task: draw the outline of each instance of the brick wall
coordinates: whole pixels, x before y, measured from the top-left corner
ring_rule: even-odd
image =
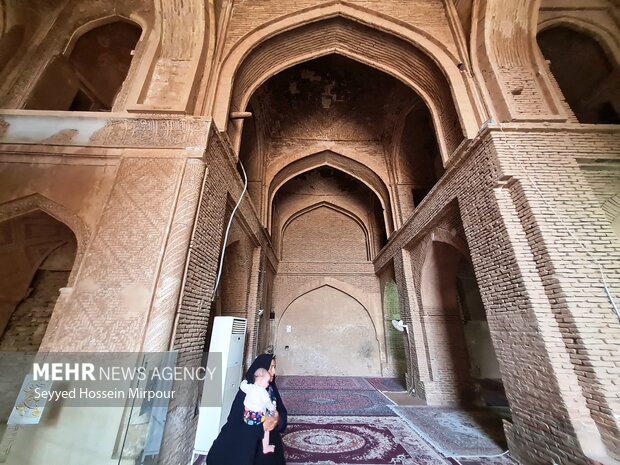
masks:
[[[532,186],[522,191],[521,185],[529,182],[516,159],[528,167],[528,174],[539,180],[547,195],[547,201],[565,215],[566,220],[590,242],[598,260],[607,267],[612,288],[616,278],[612,262],[618,248],[609,222],[576,162],[577,157],[617,159],[618,134],[612,130],[572,129],[568,126],[549,132],[516,126],[512,133],[493,132],[493,137],[483,137],[470,151],[455,162],[408,222],[394,237],[374,263],[379,270],[393,256],[396,261],[397,282],[408,313],[402,316],[421,331],[420,324],[411,318],[418,305],[404,289],[417,289],[415,271],[403,274],[398,249],[420,241],[431,231],[452,199],[457,199],[467,241],[480,289],[513,415],[513,426],[507,430],[516,455],[525,463],[536,463],[544,457],[551,461],[548,449],[577,463],[586,463],[579,455],[578,434],[572,425],[587,417],[593,426],[585,399],[598,399],[589,402],[593,417],[601,418],[598,429],[605,435],[605,425],[614,424],[600,417],[615,403],[612,359],[617,359],[615,341],[618,327],[593,269]],[[420,331],[413,359],[424,362],[424,336]],[[519,182],[507,185],[499,180],[508,178],[500,169],[510,171]],[[533,418],[528,412],[546,412]],[[610,387],[598,391],[599,382]],[[557,406],[553,410],[543,407],[551,404]],[[611,434],[606,442],[613,448]],[[512,148],[505,143],[510,136]],[[554,272],[556,266],[564,272]]]
[[[603,280],[597,267],[602,266],[609,289],[617,295],[620,279],[616,265],[620,256],[620,244],[596,195],[576,162],[583,159],[607,160],[613,164],[617,163],[620,143],[617,132],[578,132],[567,134],[560,131],[544,135],[540,133],[520,134],[498,134],[496,145],[506,171],[522,178],[524,170],[528,176],[513,187],[513,196],[519,218],[526,235],[543,287],[564,345],[563,351],[568,353],[572,369],[577,378],[589,412],[608,449],[616,454],[620,453],[617,422],[613,417],[613,412],[620,408],[620,392],[618,388],[616,372],[620,351],[620,326],[603,289]],[[556,348],[550,350],[551,356],[556,355]]]
[[[0,351],[36,352],[40,346],[61,288],[65,286],[69,277],[70,271],[39,270],[33,279],[28,297],[21,302],[14,311],[0,340]]]
[[[367,9],[387,16],[393,21],[400,21],[424,31],[439,42],[444,44],[452,53],[457,53],[455,42],[450,29],[446,20],[446,11],[443,2],[436,0],[418,0],[414,2],[403,0],[386,2],[378,0],[356,0],[350,3],[357,9],[363,11]],[[229,31],[226,37],[226,52],[246,34],[261,25],[280,17],[283,17],[292,13],[317,6],[317,2],[312,0],[305,0],[293,3],[283,0],[271,0],[258,4],[247,0],[235,3],[235,8],[229,24]]]
[[[282,256],[282,260],[293,261],[363,262],[368,259],[368,239],[360,225],[347,215],[326,207],[320,207],[304,214],[293,220],[284,231]]]
[[[206,169],[187,260],[184,280],[177,315],[173,344],[173,348],[180,352],[178,364],[182,366],[195,366],[201,363],[203,350],[207,349],[207,330],[212,318],[210,311],[224,230],[231,212],[229,205],[239,199],[243,185],[235,166],[230,143],[211,127],[205,159]],[[239,244],[239,253],[229,257],[227,278],[222,282],[227,304],[236,308],[235,312],[239,313],[237,306],[246,307],[245,303],[252,292],[258,302],[257,280],[248,280],[253,260],[250,244],[266,243],[267,239],[260,225],[254,209],[246,196],[237,212],[229,244]],[[194,408],[179,405],[191,405],[197,402],[199,391],[185,391],[170,404],[160,459],[160,463],[179,465],[184,464],[191,458],[197,422]],[[246,348],[256,347],[256,326],[249,320]],[[266,253],[267,261],[276,260],[272,253]],[[238,314],[251,320],[254,315]],[[258,311],[256,303],[249,312]]]

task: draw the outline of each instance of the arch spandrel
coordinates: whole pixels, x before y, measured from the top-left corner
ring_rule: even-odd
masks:
[[[163,1],[155,3],[157,26],[151,37],[149,47],[149,60],[145,62],[139,73],[143,86],[132,89],[131,99],[133,103],[130,109],[134,111],[147,111],[151,110],[170,111],[185,113],[190,111],[191,103],[197,91],[196,87],[199,80],[200,68],[206,62],[210,64],[214,39],[214,15],[212,3],[199,0],[190,0],[182,2]]]

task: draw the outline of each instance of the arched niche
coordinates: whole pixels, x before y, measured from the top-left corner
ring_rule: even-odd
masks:
[[[41,344],[61,289],[67,286],[76,258],[78,245],[76,237],[72,230],[64,224],[41,210],[36,210],[28,213],[10,218],[0,223],[0,237],[5,238],[0,245],[0,255],[5,258],[0,265],[0,347],[1,351],[17,351],[28,352],[37,351]]]
[[[429,357],[431,377],[435,385],[440,386],[441,397],[438,403],[453,404],[467,403],[472,400],[473,385],[469,371],[469,362],[463,328],[458,304],[457,279],[458,266],[463,257],[456,248],[444,242],[431,241],[427,248],[420,279],[420,295]]]
[[[288,180],[275,192],[270,208],[273,219],[270,230],[276,252],[285,260],[291,260],[301,262],[317,262],[328,261],[337,256],[340,263],[358,263],[372,260],[387,241],[384,219],[384,211],[375,193],[356,178],[343,171],[326,166],[320,167],[303,172]],[[335,249],[336,255],[331,254]]]
[[[84,111],[110,111],[128,73],[133,57],[133,52],[142,33],[142,28],[134,22],[120,16],[112,16],[90,22],[77,30],[63,53],[53,57],[36,83],[25,104],[25,109]]]
[[[537,42],[544,57],[549,63],[550,70],[568,104],[580,123],[591,124],[620,124],[620,88],[618,81],[620,74],[618,63],[608,47],[604,46],[605,42],[584,26],[570,22],[554,22],[546,23],[537,35]]]
[[[371,318],[364,306],[349,294],[329,285],[323,285],[300,295],[287,306],[277,325],[276,353],[280,355],[278,369],[282,374],[301,375],[324,375],[327,366],[330,375],[343,376],[380,376],[381,370],[379,347],[376,332]]]
[[[328,203],[325,202],[312,206],[299,212],[287,220],[283,227],[281,243],[281,260],[286,261],[302,261],[361,262],[370,260],[370,239],[368,231],[364,224],[360,219],[348,212]]]

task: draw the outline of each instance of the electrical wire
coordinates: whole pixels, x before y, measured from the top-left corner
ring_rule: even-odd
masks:
[[[459,464],[458,458],[467,458],[465,459],[474,458],[496,458],[504,456],[508,454],[509,454],[509,450],[507,450],[500,454],[490,455],[467,455],[451,456],[451,458],[455,459]]]
[[[219,267],[212,295],[211,302],[215,300],[223,268],[223,264],[226,246],[228,237],[233,220],[236,212],[247,190],[248,181],[246,172],[240,159],[239,158],[238,162],[241,168],[243,174],[244,182],[244,187],[238,200],[231,214],[222,243],[222,250],[221,248]]]
[[[506,142],[509,148],[515,152],[515,156],[514,158],[525,175],[540,197],[545,205],[564,228],[572,239],[579,245],[597,268],[600,274],[605,293],[619,322],[620,322],[620,312],[611,292],[608,286],[603,267],[591,253],[586,246],[573,232],[563,219],[549,203],[545,196],[520,160],[516,154],[518,153],[518,149],[507,140]],[[501,123],[497,121],[497,124],[503,134],[506,134]]]

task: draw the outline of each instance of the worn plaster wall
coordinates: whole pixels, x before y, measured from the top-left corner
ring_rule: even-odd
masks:
[[[381,367],[378,341],[373,322],[361,304],[348,295],[329,286],[323,286],[301,296],[288,306],[283,316],[279,319],[276,340],[278,353],[281,355],[278,368],[282,374],[299,375],[327,375],[325,370],[328,366],[330,376],[381,376]]]

